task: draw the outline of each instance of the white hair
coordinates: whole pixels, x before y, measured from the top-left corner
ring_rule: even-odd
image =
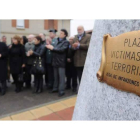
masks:
[[[76,28],[83,28],[84,31],[84,26],[82,25],[80,25]]]

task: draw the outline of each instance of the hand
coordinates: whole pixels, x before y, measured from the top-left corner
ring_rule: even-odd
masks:
[[[49,45],[50,45],[50,44],[49,40],[46,40],[46,44]]]
[[[25,64],[23,64],[22,67],[23,69],[25,66]]]
[[[69,58],[68,57],[67,62],[71,62],[71,59]]]
[[[12,47],[12,45],[10,45],[9,48],[10,50]]]
[[[46,45],[46,49],[47,48],[51,50],[53,50],[55,48],[51,45]]]
[[[33,55],[33,51],[31,49],[29,52],[29,55]]]
[[[0,59],[2,57],[1,53],[0,55]]]
[[[78,41],[76,42],[72,45],[73,48],[77,48],[78,47],[80,43]]]
[[[30,55],[29,50],[27,53],[27,57],[31,56]]]

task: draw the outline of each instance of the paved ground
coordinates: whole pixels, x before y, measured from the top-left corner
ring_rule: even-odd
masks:
[[[52,103],[42,105],[42,106],[31,108],[33,109],[27,109],[24,111],[19,112],[14,114],[5,116],[5,117],[0,119],[0,121],[7,120],[49,120],[47,121],[54,120],[58,120],[56,121],[61,120],[61,121],[64,120],[71,120],[73,115],[74,108],[76,101],[76,96],[70,96],[72,97],[67,97],[67,99],[65,98],[64,100],[64,98],[60,100],[58,100]]]
[[[32,90],[29,90],[25,89],[20,93],[15,93],[14,90],[15,89],[14,85],[12,85],[10,84],[6,95],[2,96],[0,96],[0,118],[2,118],[4,116],[12,114],[22,110],[25,110],[29,108],[43,104],[44,104],[61,99],[71,96],[76,95],[76,93],[74,93],[70,90],[66,90],[66,94],[62,97],[58,97],[57,93],[50,94],[48,90],[44,89],[44,92],[40,94],[36,95],[37,94],[32,94]]]

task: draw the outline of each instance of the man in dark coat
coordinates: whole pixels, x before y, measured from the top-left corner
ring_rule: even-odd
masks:
[[[47,45],[46,47],[51,50],[52,50],[53,54],[53,57],[52,64],[54,68],[54,83],[52,92],[57,92],[59,89],[59,97],[63,96],[65,93],[64,94],[65,86],[65,71],[66,59],[66,55],[69,44],[69,43],[66,38],[68,36],[68,32],[64,29],[61,29],[61,31],[59,37],[60,38],[57,38],[58,41],[56,46],[55,47],[51,45]]]
[[[6,86],[7,72],[7,61],[8,53],[8,49],[5,43],[1,42],[0,43],[0,79],[1,87],[1,91],[0,95],[4,95],[6,92]]]
[[[70,45],[69,45],[67,57],[66,68],[66,80],[67,78],[66,85],[66,89],[71,89],[71,87],[73,92],[74,92],[78,91],[76,90],[77,88],[77,74],[76,67],[74,65],[74,52],[71,47],[72,45],[72,44],[74,37],[70,37],[69,40]],[[71,84],[72,81],[72,86]]]

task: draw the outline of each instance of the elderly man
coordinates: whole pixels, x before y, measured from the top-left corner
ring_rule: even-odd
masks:
[[[66,89],[71,89],[72,87],[72,91],[75,92],[77,91],[77,74],[76,67],[74,65],[74,52],[71,48],[74,38],[75,37],[70,37],[69,40],[70,45],[69,46],[67,58],[66,67],[66,81],[67,79],[66,84]],[[71,84],[72,82],[72,86]]]
[[[47,49],[46,52],[46,62],[45,66],[46,70],[45,79],[47,86],[48,89],[52,89],[53,88],[54,76],[53,72],[52,59],[53,55],[51,50]],[[46,39],[46,44],[49,45],[49,44],[55,47],[55,46],[57,43],[56,33],[58,31],[54,29],[50,29],[49,32],[49,38]]]
[[[7,46],[7,40],[6,36],[2,36],[2,42],[4,42]]]
[[[31,70],[34,59],[32,55],[31,57],[28,53],[28,51],[33,50],[34,50],[35,46],[33,41],[34,39],[34,34],[33,36],[32,34],[28,36],[28,41],[25,45],[26,59],[27,57],[25,72],[25,79],[26,87],[29,88],[31,87],[31,77],[30,70]]]
[[[72,46],[72,48],[75,52],[74,57],[74,64],[77,70],[78,80],[79,78],[79,83],[80,83],[83,71],[86,58],[89,45],[91,36],[90,35],[85,33],[84,28],[83,26],[78,26],[77,30],[78,34],[78,35],[75,36]]]

